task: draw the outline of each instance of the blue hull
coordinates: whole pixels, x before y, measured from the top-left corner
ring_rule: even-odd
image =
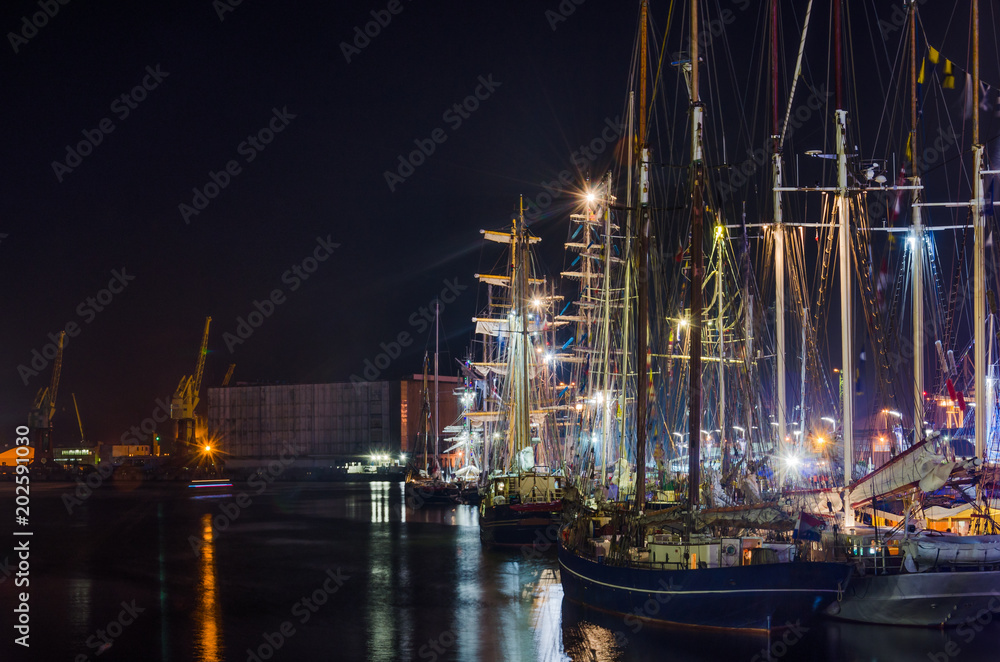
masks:
[[[560,573],[565,596],[570,600],[598,610],[626,615],[626,625],[632,624],[631,619],[658,624],[741,630],[774,630],[803,624],[838,598],[838,588],[846,587],[851,570],[846,564],[805,562],[768,564],[692,570],[661,570],[610,566],[576,555],[559,545]]]

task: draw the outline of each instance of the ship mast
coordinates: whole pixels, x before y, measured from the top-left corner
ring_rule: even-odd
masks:
[[[646,434],[649,393],[649,372],[647,352],[648,340],[647,334],[648,312],[648,250],[650,229],[649,224],[649,155],[646,124],[647,40],[648,2],[643,0],[641,8],[640,33],[640,57],[641,63],[639,117],[639,143],[641,151],[640,172],[640,209],[637,254],[637,304],[638,309],[637,330],[637,361],[636,450],[637,471],[635,507],[641,513],[645,503]]]
[[[434,422],[434,452],[435,464],[440,468],[439,441],[439,431],[441,428],[439,414],[440,393],[439,380],[439,329],[440,303],[435,304],[435,342],[434,365],[434,387],[435,391],[434,396],[435,407]]]
[[[423,440],[424,458],[423,466],[429,477],[430,474],[430,467],[428,463],[428,425],[427,420],[429,416],[429,406],[427,394],[428,386],[428,359],[426,351],[423,364],[422,402],[421,411]]]
[[[979,15],[978,0],[972,0],[973,41],[973,69],[971,82],[973,89],[973,130],[974,188],[973,211],[974,233],[974,351],[975,369],[974,373],[975,425],[975,448],[976,456],[985,460],[985,441],[987,420],[985,374],[987,369],[986,358],[985,297],[985,229],[983,175],[983,146],[980,142],[979,127]]]
[[[519,364],[515,384],[514,402],[515,406],[514,416],[515,422],[512,455],[516,467],[519,459],[516,455],[531,443],[529,391],[528,378],[528,350],[529,336],[526,299],[528,292],[527,239],[525,230],[522,197],[520,201],[519,216],[515,221],[511,250],[513,259],[513,271],[511,283],[513,292],[514,320],[517,326],[512,332],[512,337],[518,335],[517,353],[513,359]]]
[[[782,185],[781,141],[779,121],[777,68],[778,64],[777,19],[777,0],[771,0],[771,72],[773,124],[772,129],[773,150],[772,157],[773,181],[774,192],[773,196],[775,275],[776,301],[775,308],[776,342],[777,419],[778,429],[778,443],[776,448],[781,448],[785,441],[787,420],[786,415],[787,405],[785,356],[786,352],[785,329],[785,301],[784,232],[782,217],[782,201],[779,189]]]
[[[699,503],[700,467],[701,407],[702,309],[703,262],[702,249],[702,186],[703,172],[701,134],[702,126],[702,109],[699,96],[698,75],[699,71],[698,30],[698,0],[691,0],[691,72],[690,85],[692,129],[692,176],[693,180],[691,242],[691,277],[689,391],[689,411],[688,415],[689,433],[689,500],[691,516]]]
[[[842,429],[844,448],[845,496],[845,527],[854,527],[854,513],[850,503],[850,485],[853,480],[853,441],[854,407],[852,386],[853,368],[853,319],[851,302],[850,260],[851,256],[850,225],[848,210],[848,197],[846,138],[847,112],[844,108],[842,96],[841,0],[834,0],[834,43],[836,94],[835,127],[838,179],[835,200],[835,206],[839,224],[839,260],[842,327],[841,331],[842,351]]]
[[[911,116],[910,137],[912,181],[914,187],[912,199],[913,203],[912,210],[912,305],[914,356],[914,392],[914,444],[919,443],[923,437],[924,407],[924,392],[923,279],[924,243],[919,191],[920,175],[918,171],[917,124],[916,22],[917,3],[911,1],[910,14],[910,60]]]

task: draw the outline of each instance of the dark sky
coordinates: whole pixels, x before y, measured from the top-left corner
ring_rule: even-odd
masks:
[[[39,375],[24,373],[58,331],[75,322],[80,332],[67,343],[55,422],[57,445],[78,440],[70,393],[76,393],[89,440],[111,442],[152,414],[157,398],[169,398],[181,376],[192,373],[205,316],[213,317],[203,388],[218,385],[232,361],[237,381],[302,383],[348,380],[404,331],[414,340],[379,376],[393,379],[419,370],[424,348],[433,345],[432,329],[420,320],[421,310],[450,286],[460,294],[442,312],[442,344],[454,359],[464,356],[479,295],[472,273],[491,271],[496,251],[484,253],[478,230],[504,226],[516,212],[519,193],[535,198],[563,169],[573,169],[573,154],[623,112],[638,2],[562,1],[574,13],[553,24],[559,0],[484,2],[244,2],[235,7],[207,0],[158,3],[46,2],[59,10],[39,28],[23,24],[41,11],[37,2],[12,0],[0,12],[3,157],[0,197],[0,443],[11,442],[14,426],[24,422],[36,390],[49,382],[52,362],[35,360]],[[726,29],[749,44],[759,27],[760,1],[722,0],[709,4],[738,12]],[[563,200],[532,227],[554,251],[566,235]],[[240,318],[246,319],[278,288],[280,302],[243,343],[233,343]],[[310,269],[318,239],[340,245],[305,281],[295,279],[293,267]],[[413,172],[399,171],[399,158],[433,142],[439,141]],[[90,303],[118,274],[128,283],[99,311]],[[385,24],[345,56],[343,44],[380,17]],[[264,144],[247,142],[272,123],[282,128]],[[597,175],[613,160],[610,149],[589,162]],[[793,61],[798,36],[792,32],[783,48],[783,62]],[[387,169],[406,177],[390,191]],[[447,111],[475,94],[468,112]],[[895,3],[878,2],[878,12],[888,18]],[[798,139],[803,143],[823,132],[802,130]],[[203,206],[196,216],[179,205]]]
[[[429,335],[427,325],[411,317],[452,283],[462,294],[442,312],[442,341],[456,358],[464,355],[478,294],[471,274],[491,267],[492,257],[480,268],[481,229],[502,226],[517,209],[518,194],[536,195],[554,174],[570,165],[570,154],[621,110],[636,13],[591,0],[553,30],[544,12],[559,2],[442,3],[402,0],[393,16],[384,2],[243,3],[219,17],[216,2],[110,3],[80,1],[63,5],[15,51],[8,36],[0,49],[4,165],[0,188],[0,311],[0,442],[12,442],[13,427],[25,421],[34,394],[51,379],[50,363],[35,376],[18,374],[67,322],[81,327],[66,347],[55,422],[57,444],[78,440],[70,393],[76,393],[88,438],[108,442],[151,414],[157,397],[169,397],[181,376],[193,372],[205,316],[213,316],[204,386],[218,385],[231,361],[236,363],[235,380],[297,383],[347,380],[403,331],[414,341],[382,374],[392,378],[418,370]],[[224,338],[278,287],[286,298],[249,338],[229,351]],[[187,224],[178,209],[235,160],[241,171]],[[391,192],[383,173],[441,129],[433,154]],[[285,272],[312,256],[319,237],[341,245],[299,287]],[[106,120],[114,128],[70,171],[54,172],[53,161],[77,163],[66,153]],[[0,21],[3,33],[22,31],[22,17],[41,11],[34,1],[5,2]],[[347,62],[340,42],[352,43],[374,12],[392,20]],[[263,149],[241,144],[270,123],[275,109],[295,116]],[[99,313],[86,302],[108,286],[117,270],[132,279]],[[467,117],[444,112],[478,91],[482,99]],[[132,109],[119,98],[145,82],[151,90],[138,90]]]

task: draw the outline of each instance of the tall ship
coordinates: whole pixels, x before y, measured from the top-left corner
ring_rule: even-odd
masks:
[[[429,504],[439,504],[448,505],[458,503],[460,496],[460,488],[457,484],[443,480],[436,445],[436,426],[432,419],[428,385],[428,358],[426,353],[423,364],[421,399],[420,426],[417,438],[417,447],[409,460],[404,488],[409,503],[418,506]],[[429,450],[431,443],[435,443],[435,452],[430,455]]]
[[[688,95],[690,153],[682,183],[671,192],[664,182],[663,158],[651,158],[647,92],[647,3],[641,4],[635,63],[639,65],[628,107],[629,148],[623,176],[625,205],[618,205],[608,177],[595,192],[605,215],[617,214],[624,229],[622,279],[604,278],[604,336],[596,340],[597,372],[606,387],[578,402],[580,459],[566,503],[567,517],[559,539],[560,574],[566,598],[592,608],[658,623],[708,628],[770,631],[799,624],[835,601],[847,586],[851,567],[835,561],[800,562],[802,546],[793,533],[801,524],[778,499],[780,485],[767,470],[778,449],[762,407],[753,401],[760,388],[752,337],[755,301],[747,275],[736,292],[724,289],[727,226],[709,180],[710,167],[704,141],[708,122],[699,92],[700,37],[697,0],[667,19],[691,26],[681,41],[688,57],[671,63],[682,76]],[[707,286],[704,244],[713,237],[714,296],[707,307],[702,295]],[[610,222],[605,223],[606,274],[613,270]],[[663,258],[671,231],[679,244],[674,265]],[[708,357],[702,346],[706,337],[716,342],[717,354]],[[709,380],[702,365],[714,360],[716,370]],[[703,398],[703,380],[714,386],[711,398]],[[654,80],[654,91],[666,87],[660,71]],[[735,320],[743,321],[744,338],[734,333]],[[725,384],[739,385],[727,402]],[[646,479],[650,459],[656,469],[651,481]],[[745,435],[731,436],[730,428],[740,428]],[[702,427],[708,421],[719,422],[719,428]]]
[[[548,391],[547,338],[554,322],[546,312],[552,296],[545,288],[545,279],[533,277],[530,247],[541,239],[530,234],[526,226],[522,208],[508,231],[482,230],[485,240],[506,245],[508,250],[503,272],[496,274],[477,274],[477,279],[488,287],[488,315],[475,318],[476,331],[483,339],[484,361],[471,364],[466,368],[480,378],[482,410],[465,412],[467,419],[482,427],[484,474],[481,478],[479,517],[481,542],[488,547],[518,547],[551,541],[560,523],[564,480],[560,467],[551,410],[543,409]]]
[[[865,202],[884,193],[847,185],[848,157],[842,140],[837,147],[839,179],[835,205],[841,217],[841,234],[858,238],[854,251],[862,278],[862,293],[871,290],[872,263],[864,247],[880,229],[903,234],[905,242],[887,240],[886,262],[895,257],[897,278],[886,278],[885,306],[862,297],[866,326],[888,332],[873,339],[880,360],[875,365],[879,383],[887,384],[874,409],[891,423],[855,441],[853,419],[843,429],[843,521],[816,535],[811,550],[817,558],[844,555],[856,570],[849,587],[826,612],[836,619],[878,624],[935,627],[968,625],[991,610],[1000,591],[1000,528],[996,520],[997,398],[995,272],[987,279],[986,266],[994,250],[986,241],[995,224],[989,212],[986,182],[998,173],[986,165],[986,152],[980,140],[979,1],[970,2],[971,65],[967,77],[965,120],[971,122],[970,201],[957,202],[925,202],[924,181],[931,152],[923,150],[924,122],[944,119],[923,111],[922,98],[948,90],[947,72],[957,66],[928,42],[922,44],[923,57],[918,63],[918,3],[910,3],[900,46],[907,55],[906,75],[899,77],[909,111],[905,164],[895,187],[875,186],[892,192],[896,205],[888,215],[897,227],[879,227]],[[905,312],[909,312],[913,354],[898,393],[893,388],[893,366],[883,359],[891,352]],[[947,284],[938,250],[939,237],[956,244],[953,281]],[[970,266],[972,273],[971,307],[945,293],[958,287]],[[854,355],[850,327],[844,327],[843,352],[848,375]],[[852,408],[854,395],[848,387],[843,392],[845,410]],[[846,112],[838,111],[838,130],[846,135]],[[908,311],[901,305],[908,285],[910,298]],[[866,179],[860,168],[851,168],[858,182]],[[924,373],[928,357],[935,368],[931,376]],[[839,29],[840,2],[834,6]],[[959,326],[969,312],[969,326]],[[943,142],[926,147],[939,151]],[[963,348],[961,336],[972,336]],[[967,407],[963,392],[972,393]],[[944,418],[935,410],[950,410]]]

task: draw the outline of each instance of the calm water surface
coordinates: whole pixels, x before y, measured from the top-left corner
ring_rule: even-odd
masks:
[[[68,485],[32,486],[31,649],[13,647],[14,580],[0,571],[1,660],[157,660],[205,662],[272,660],[576,660],[837,660],[873,662],[908,660],[996,660],[1000,654],[1000,628],[996,622],[956,632],[814,622],[801,636],[734,637],[637,626],[618,617],[591,613],[563,601],[555,557],[484,551],[480,548],[476,510],[467,506],[409,508],[405,506],[401,483],[274,483],[263,490],[239,483],[226,495],[191,494],[186,488],[105,486],[68,512],[62,496],[73,493]],[[13,514],[13,485],[0,483],[0,505]],[[13,557],[11,537],[6,534],[0,560]]]

